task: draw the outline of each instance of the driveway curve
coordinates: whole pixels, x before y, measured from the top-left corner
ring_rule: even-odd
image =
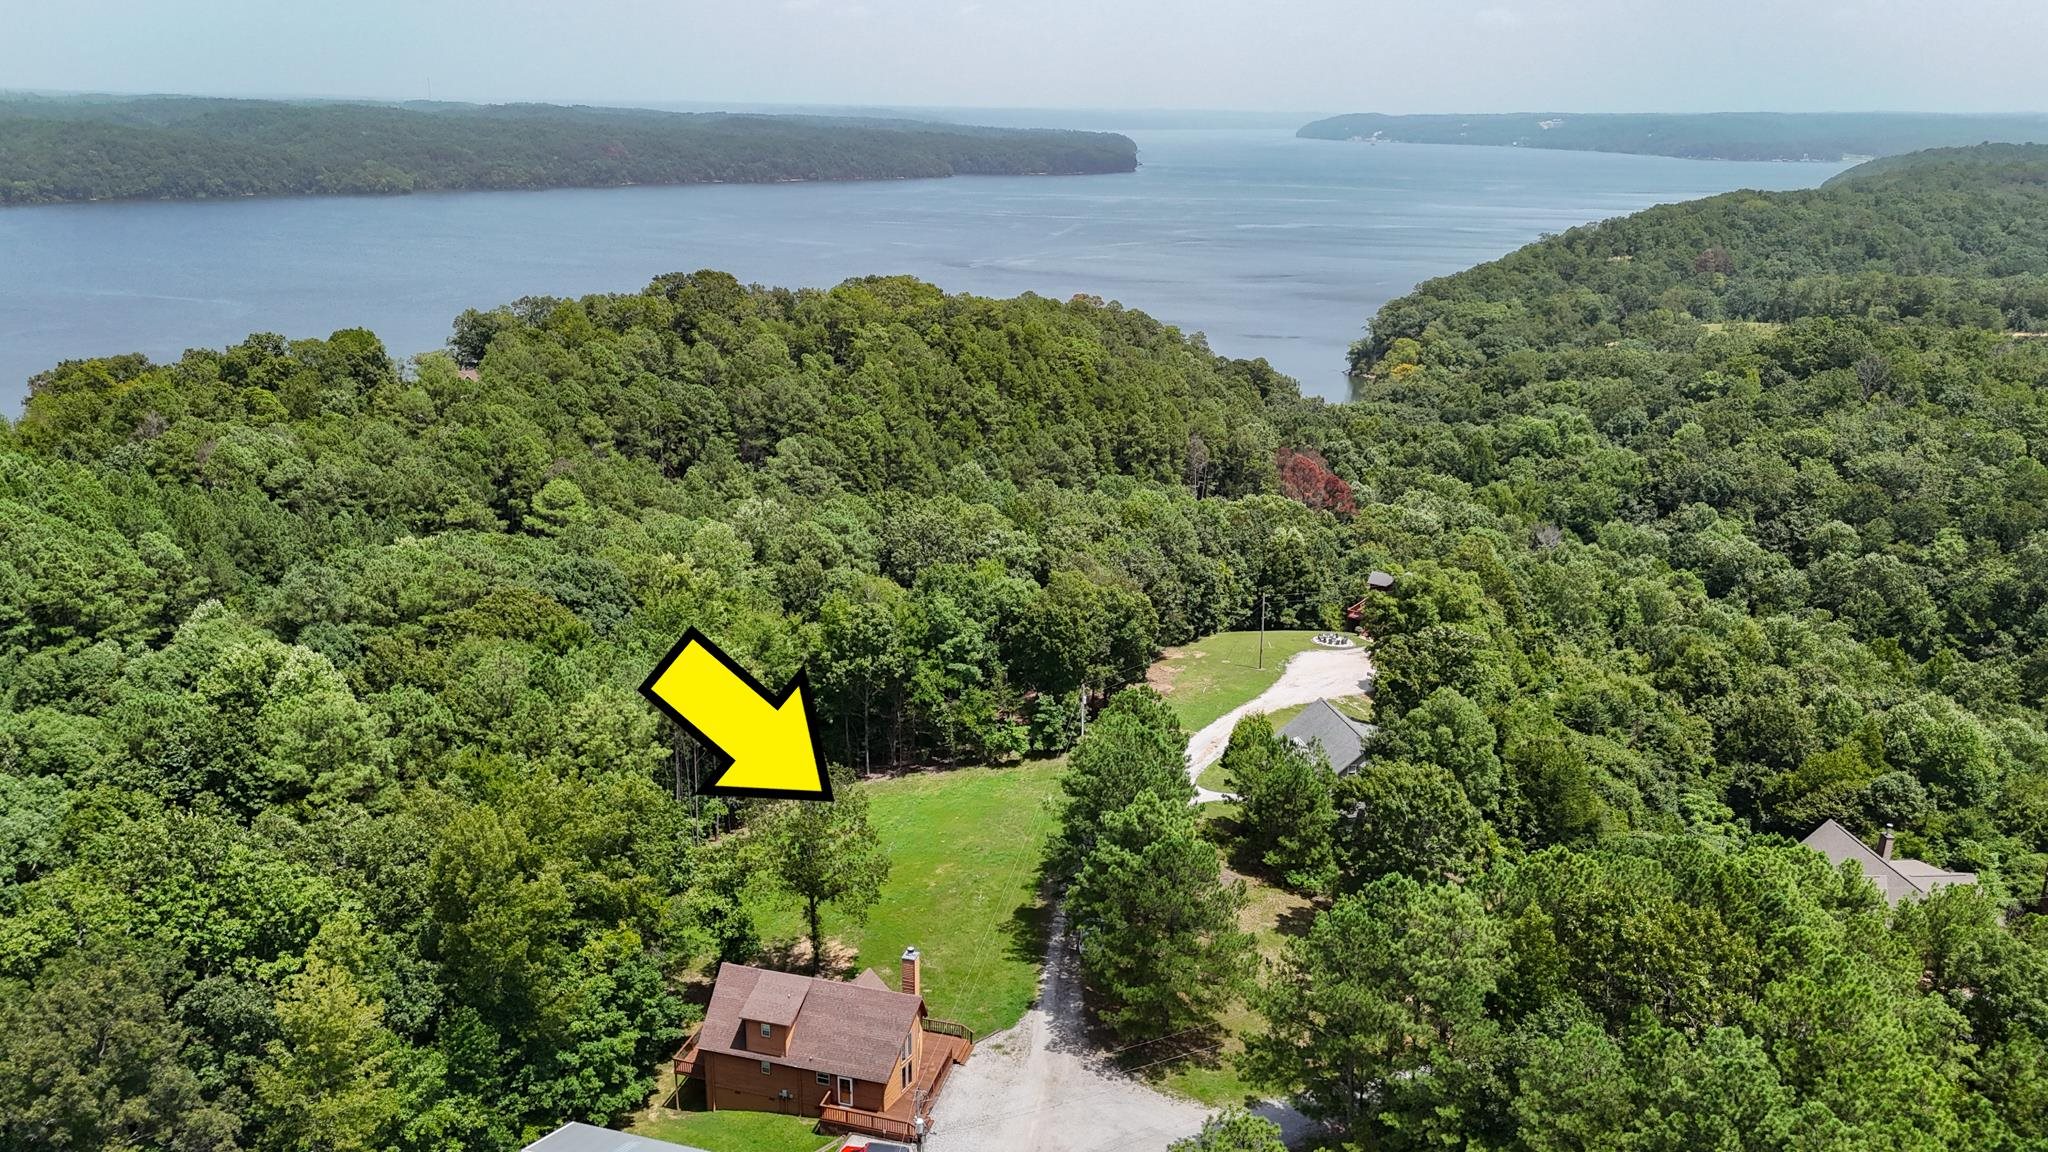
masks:
[[[1222,756],[1236,723],[1248,713],[1270,712],[1324,698],[1334,698],[1369,693],[1377,673],[1369,651],[1362,648],[1341,649],[1313,649],[1296,654],[1283,669],[1276,683],[1251,701],[1232,710],[1195,733],[1190,740],[1187,757],[1190,780],[1195,783],[1197,804],[1228,800],[1228,795],[1201,787],[1197,779],[1203,770]]]

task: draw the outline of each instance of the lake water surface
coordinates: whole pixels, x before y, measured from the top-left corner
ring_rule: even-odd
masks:
[[[636,290],[659,273],[719,267],[751,282],[824,287],[856,275],[908,272],[952,290],[992,295],[1097,293],[1206,335],[1218,353],[1267,358],[1314,394],[1342,398],[1344,353],[1378,305],[1423,280],[1499,256],[1548,232],[1666,202],[1735,189],[1815,186],[1843,165],[1723,162],[1521,149],[1303,141],[1282,130],[1156,130],[1128,132],[1140,144],[1142,169],[1131,175],[439,194],[392,198],[306,198],[189,203],[117,203],[0,209],[0,405],[17,412],[29,377],[63,359],[136,351],[171,359],[187,347],[229,345],[255,330],[320,337],[339,327],[368,326],[400,357],[441,346],[456,312],[528,296]]]

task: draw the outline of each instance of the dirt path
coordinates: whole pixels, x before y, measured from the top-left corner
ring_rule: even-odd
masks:
[[[1188,745],[1188,768],[1191,781],[1196,781],[1202,770],[1222,756],[1237,720],[1251,712],[1270,712],[1319,699],[1357,695],[1369,690],[1376,673],[1370,654],[1362,648],[1313,649],[1299,653],[1288,663],[1275,683],[1255,699],[1235,709],[1194,734]],[[1205,789],[1196,783],[1198,804],[1228,799],[1225,794]]]

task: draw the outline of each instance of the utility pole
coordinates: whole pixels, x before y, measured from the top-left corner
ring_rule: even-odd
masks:
[[[1258,669],[1263,670],[1264,664],[1264,644],[1266,593],[1263,588],[1260,593],[1259,612]]]

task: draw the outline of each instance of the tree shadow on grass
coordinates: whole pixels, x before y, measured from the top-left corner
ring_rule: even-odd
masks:
[[[1193,1068],[1214,1070],[1225,1067],[1229,1058],[1223,1048],[1229,1032],[1218,1022],[1199,1029],[1150,1040],[1122,1041],[1111,1063],[1120,1070],[1156,1083],[1175,1072]],[[1104,1035],[1103,1042],[1116,1045],[1116,1041]]]
[[[1004,927],[1008,942],[1008,953],[1011,959],[1036,965],[1044,961],[1056,905],[1061,894],[1058,869],[1051,844],[1038,863],[1032,898],[1013,909]]]
[[[753,963],[757,966],[804,975],[817,975],[834,979],[847,979],[856,972],[859,951],[839,941],[827,938],[824,962],[814,973],[812,966],[812,950],[808,939],[801,935],[791,938],[782,938],[764,941]]]
[[[1312,902],[1284,909],[1276,919],[1275,930],[1282,936],[1293,938],[1306,937],[1321,909],[1317,903]]]

